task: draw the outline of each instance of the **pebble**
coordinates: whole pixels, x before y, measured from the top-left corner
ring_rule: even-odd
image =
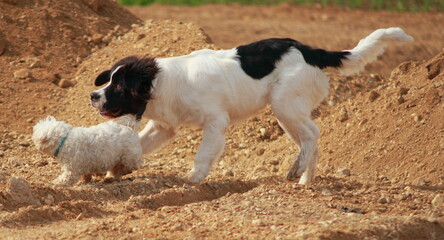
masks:
[[[444,205],[444,194],[437,194],[433,199],[431,202],[434,207],[440,207]]]
[[[397,100],[398,104],[401,104],[405,102],[405,100],[401,95]]]
[[[422,120],[422,116],[420,115],[418,115],[414,113],[413,115],[412,113],[412,116],[414,120],[414,121],[418,122]]]
[[[387,197],[381,197],[376,201],[381,204],[385,204],[390,203],[390,199]]]
[[[7,191],[11,196],[13,200],[19,203],[35,205],[41,205],[41,204],[34,196],[28,183],[25,179],[17,177],[12,177],[8,183],[8,189]]]
[[[335,172],[339,175],[345,176],[349,176],[351,175],[351,171],[349,169],[345,168],[340,168]]]
[[[54,197],[50,194],[48,194],[48,195],[44,201],[46,205],[53,205],[54,203]]]
[[[254,172],[266,172],[268,169],[262,166],[259,166],[255,168]]]
[[[275,166],[279,164],[279,161],[277,160],[272,160],[271,159],[270,164]]]
[[[2,55],[6,50],[6,41],[2,39],[0,39],[0,55]]]
[[[69,80],[63,79],[59,81],[58,86],[62,88],[66,88],[74,86],[75,84],[74,82]]]
[[[339,116],[338,120],[342,122],[343,122],[349,119],[349,116],[347,111],[346,108],[341,108],[339,115]]]
[[[14,75],[15,78],[21,79],[25,79],[31,77],[31,73],[29,69],[23,68],[25,69],[22,69],[15,71],[13,75]]]
[[[263,148],[259,148],[257,151],[257,155],[260,156],[264,154],[265,153],[265,149]]]
[[[0,204],[0,210],[1,212],[4,208],[4,205],[2,204]]]
[[[376,100],[380,95],[380,94],[375,91],[371,91],[369,96],[369,100],[372,102]]]
[[[229,170],[225,170],[227,171],[224,171],[224,175],[230,177],[234,176],[234,175],[233,171]]]
[[[399,93],[400,96],[405,95],[407,94],[410,89],[408,88],[400,88]]]
[[[253,226],[257,226],[261,227],[265,226],[265,224],[262,220],[258,219],[252,221]]]

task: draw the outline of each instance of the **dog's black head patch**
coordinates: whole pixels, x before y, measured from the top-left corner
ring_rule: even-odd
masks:
[[[151,98],[152,83],[159,71],[157,64],[154,58],[142,58],[131,56],[123,59],[114,64],[112,68],[99,74],[95,81],[95,85],[99,86],[109,82],[108,85],[101,90],[96,91],[91,94],[91,101],[93,105],[99,109],[102,115],[113,118],[127,114],[131,114],[141,116],[141,115],[145,109],[146,104]],[[104,101],[100,104],[94,104],[94,102]]]

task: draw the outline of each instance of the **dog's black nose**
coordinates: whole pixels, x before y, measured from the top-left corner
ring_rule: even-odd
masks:
[[[100,98],[100,94],[96,92],[92,92],[90,95],[90,99],[93,101],[96,101]]]

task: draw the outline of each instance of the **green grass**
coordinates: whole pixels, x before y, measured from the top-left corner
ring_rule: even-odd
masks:
[[[285,2],[292,2],[292,3],[309,5],[320,4],[324,6],[343,6],[355,9],[378,10],[401,11],[423,12],[432,11],[444,11],[444,0],[118,0],[119,3],[123,5],[147,5],[155,3],[157,4],[178,5],[185,5],[194,6],[206,4],[224,4],[237,3],[247,5],[273,5]]]

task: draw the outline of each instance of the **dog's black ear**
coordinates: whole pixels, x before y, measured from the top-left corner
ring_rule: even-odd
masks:
[[[110,81],[110,73],[111,71],[109,70],[107,70],[105,71],[98,75],[98,76],[95,80],[95,86],[100,86],[109,81]]]

